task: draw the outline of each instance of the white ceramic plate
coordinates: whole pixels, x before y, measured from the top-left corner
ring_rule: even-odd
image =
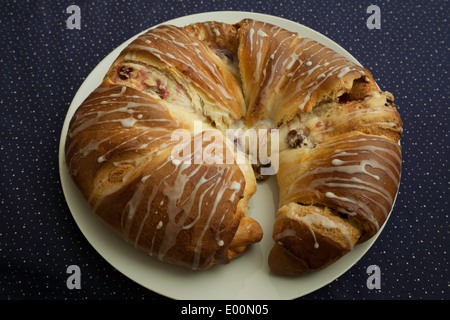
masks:
[[[375,237],[363,244],[356,246],[352,251],[325,270],[300,277],[283,277],[270,273],[267,263],[268,254],[273,244],[271,236],[273,223],[278,201],[278,187],[275,177],[259,184],[257,192],[250,202],[251,208],[248,216],[254,217],[261,225],[264,231],[264,238],[260,243],[256,244],[244,255],[232,261],[227,265],[219,265],[203,272],[195,272],[161,262],[131,247],[101,223],[91,211],[70,178],[64,159],[64,148],[69,122],[75,111],[84,100],[101,82],[109,67],[125,46],[139,35],[136,35],[111,52],[90,74],[79,89],[69,108],[62,131],[60,143],[59,162],[62,187],[70,210],[77,224],[86,238],[104,259],[126,276],[144,287],[164,296],[175,299],[230,300],[284,300],[298,298],[314,291],[330,283],[352,267],[366,252],[372,245],[381,231]],[[208,12],[184,17],[165,22],[171,24],[182,26],[192,23],[213,20],[234,23],[246,18],[250,18],[271,23],[313,39],[335,50],[353,61],[358,63],[349,53],[328,38],[313,30],[302,25],[277,17],[262,14],[243,12]]]

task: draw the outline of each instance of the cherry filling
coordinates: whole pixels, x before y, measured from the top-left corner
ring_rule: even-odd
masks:
[[[136,69],[127,65],[123,65],[117,68],[117,75],[120,80],[125,81],[130,81],[141,91],[151,93],[158,95],[162,99],[166,99],[169,95],[169,91],[167,85],[163,84],[160,79],[155,79],[151,76],[151,72],[144,70]]]
[[[151,88],[160,98],[164,100],[165,99],[169,96],[169,91],[167,90],[167,86],[164,87],[164,89],[161,85],[161,81],[160,80],[156,80],[156,86]]]
[[[299,132],[295,130],[291,130],[287,135],[287,141],[288,145],[292,148],[295,148],[300,147],[304,139],[302,132]]]
[[[128,66],[123,66],[119,69],[118,74],[119,78],[122,80],[128,80],[130,78],[130,74],[134,71],[134,69]]]

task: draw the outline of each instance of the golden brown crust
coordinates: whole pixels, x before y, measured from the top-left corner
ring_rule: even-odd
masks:
[[[359,242],[366,240],[374,235],[387,218],[392,207],[399,183],[401,167],[401,148],[396,142],[392,142],[383,137],[368,135],[355,132],[350,132],[330,139],[311,150],[302,150],[298,149],[288,150],[280,154],[280,168],[278,174],[278,179],[280,186],[280,206],[293,202],[326,206],[348,215],[357,217],[364,232]]]
[[[196,23],[183,27],[188,31],[190,35],[197,38],[201,41],[206,43],[210,48],[215,49],[223,49],[228,50],[236,56],[239,44],[238,30],[238,26],[232,25],[225,23],[214,21],[206,21],[208,22]]]
[[[178,142],[171,139],[172,131],[183,127],[181,123],[171,115],[165,103],[134,89],[113,84],[107,80],[89,96],[77,111],[70,126],[66,147],[67,162],[74,181],[97,215],[111,228],[134,246],[164,261],[196,269],[206,269],[217,263],[227,263],[235,254],[236,247],[243,249],[260,240],[262,232],[258,224],[251,218],[245,218],[245,224],[253,226],[252,233],[246,233],[238,228],[247,211],[247,201],[255,191],[255,182],[235,164],[190,164],[176,163],[170,160],[172,149]]]
[[[377,88],[372,76],[369,71],[355,64],[334,51],[311,39],[303,38],[297,34],[266,23],[252,20],[243,20],[239,33],[241,40],[239,55],[245,96],[248,103],[247,124],[252,126],[258,121],[265,118],[271,118],[277,125],[287,122],[300,112],[309,113],[315,104],[322,100],[334,99],[345,93],[353,92],[352,97],[361,99]],[[352,89],[356,80],[359,80],[357,95]]]
[[[201,41],[194,33],[190,33],[188,28],[180,28],[168,25],[163,25],[142,34],[123,50],[110,69],[109,76],[114,81],[119,79],[113,77],[125,62],[136,62],[156,69],[167,76],[173,77],[186,91],[194,106],[218,125],[229,125],[235,120],[240,118],[245,111],[244,100],[237,79],[224,63],[205,42]]]
[[[199,270],[204,270],[242,255],[251,245],[261,240],[263,230],[254,219],[247,216],[248,201],[256,191],[255,175],[249,164],[238,164],[235,157],[231,163],[195,163],[195,142],[199,137],[205,148],[211,141],[202,139],[208,130],[218,128],[222,133],[242,120],[250,127],[273,123],[267,129],[281,129],[278,177],[280,201],[273,228],[274,245],[268,258],[271,272],[288,275],[300,275],[325,268],[351,250],[353,246],[372,237],[386,221],[398,189],[401,167],[401,149],[398,143],[402,133],[402,122],[390,93],[380,91],[370,72],[319,43],[268,23],[246,19],[234,25],[212,21],[181,27],[163,25],[145,32],[124,49],[109,69],[102,83],[80,106],[70,123],[66,146],[66,160],[71,176],[95,213],[110,227],[132,245],[163,261]],[[179,140],[172,140],[172,133],[179,129],[186,130],[191,147],[188,164],[171,157]],[[227,143],[222,136],[213,142],[220,150],[230,152]],[[200,133],[194,131],[194,120],[202,121],[204,127]]]
[[[383,136],[392,141],[398,142],[402,134],[402,121],[398,112],[394,105],[387,102],[386,95],[390,94],[375,91],[362,100],[352,100],[316,106],[310,113],[320,119],[317,121],[305,122],[310,136],[314,136],[315,143],[321,143],[333,137],[350,132],[359,132],[371,135]]]
[[[300,129],[308,133],[309,147],[293,148],[285,147],[280,153],[280,166],[277,177],[280,188],[280,208],[274,225],[273,236],[275,243],[269,257],[269,264],[273,272],[290,275],[299,275],[325,268],[351,250],[354,244],[362,243],[374,236],[385,222],[392,208],[400,180],[401,166],[401,148],[398,142],[402,134],[402,122],[393,102],[392,94],[375,91],[362,100],[353,100],[347,96],[341,101],[316,106],[309,115],[300,115]],[[341,233],[335,234],[336,228],[317,228],[320,219],[316,219],[318,223],[306,224],[300,221],[306,211],[334,211],[333,222],[346,226],[351,233],[351,245],[346,247],[339,240]],[[279,238],[293,233],[280,245]],[[323,242],[318,249],[314,246]]]
[[[279,209],[275,220],[273,232],[274,246],[271,251],[269,257],[269,266],[273,272],[288,275],[302,275],[312,271],[316,271],[326,267],[353,249],[354,246],[360,237],[360,231],[356,223],[349,219],[344,219],[335,212],[326,207],[318,206],[306,206],[295,203],[289,203]]]

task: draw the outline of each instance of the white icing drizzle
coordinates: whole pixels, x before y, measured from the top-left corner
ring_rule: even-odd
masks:
[[[158,224],[153,232],[153,242],[158,231],[163,233],[162,240],[157,251],[154,250],[154,242],[151,246],[150,254],[163,261],[168,252],[176,243],[178,234],[184,230],[188,230],[194,227],[200,220],[203,226],[202,230],[195,243],[194,255],[191,268],[196,270],[199,266],[204,237],[211,228],[216,228],[215,238],[218,246],[226,245],[219,235],[221,223],[227,214],[229,209],[219,211],[218,208],[226,201],[234,202],[236,193],[241,191],[241,184],[236,181],[232,181],[234,174],[239,168],[232,166],[209,167],[202,174],[200,170],[206,165],[188,164],[182,161],[174,165],[169,156],[152,174],[142,177],[135,193],[128,203],[122,215],[122,225],[124,238],[129,238],[135,215],[138,209],[145,208],[145,216],[139,223],[137,235],[134,240],[134,245],[138,247],[140,238],[148,220],[156,204],[154,202],[157,196],[162,194],[163,198],[159,203],[160,207],[165,202],[167,209],[165,216],[167,220]],[[169,173],[155,185],[155,181],[150,179],[159,171],[170,169]],[[196,181],[195,187],[191,190],[186,189],[188,182]],[[221,215],[220,222],[213,226],[213,220],[217,214]],[[144,199],[144,191],[148,188],[152,189],[150,195]],[[224,197],[227,190],[232,190],[231,195],[228,199]],[[193,211],[195,203],[197,208]],[[211,208],[207,213],[206,208]]]
[[[230,112],[229,106],[230,102],[234,98],[228,89],[230,84],[226,80],[224,73],[232,77],[232,73],[227,69],[220,69],[212,57],[208,52],[210,51],[203,42],[197,42],[179,29],[173,26],[166,25],[150,31],[140,36],[138,39],[128,46],[131,51],[136,49],[146,51],[155,56],[170,67],[174,67],[178,64],[182,64],[187,69],[193,71],[186,74],[185,80],[195,86],[202,91],[212,100],[220,102],[217,106],[227,113]],[[140,40],[149,45],[157,40],[164,41],[167,48],[164,52],[151,46],[138,44]],[[195,55],[195,60],[190,58],[193,51]],[[204,90],[205,85],[210,92]],[[192,78],[194,75],[200,79]]]
[[[350,72],[357,71],[363,76],[365,76],[363,69],[341,55],[313,40],[306,38],[301,38],[297,33],[292,33],[279,41],[276,48],[272,49],[264,62],[261,55],[263,44],[272,45],[274,37],[268,38],[263,30],[266,25],[261,23],[257,26],[255,21],[250,21],[248,28],[249,51],[255,63],[251,67],[253,71],[253,78],[248,86],[258,88],[259,96],[258,105],[266,108],[265,112],[270,114],[272,108],[275,108],[272,96],[266,92],[272,92],[280,95],[277,101],[277,105],[283,105],[288,102],[298,101],[298,111],[303,112],[315,91],[321,88],[331,76],[340,79]],[[317,59],[318,56],[327,56],[326,60],[322,58]],[[326,69],[321,72],[316,71]],[[276,33],[280,32],[279,28]]]
[[[152,108],[156,110],[163,110],[162,106],[155,103],[151,99],[144,97],[139,97],[143,100],[141,102],[129,101],[116,101],[114,98],[121,96],[125,91],[123,86],[112,86],[109,90],[113,91],[120,87],[121,87],[120,93],[113,93],[107,96],[101,96],[102,101],[100,105],[113,105],[117,104],[118,108],[109,108],[105,110],[100,107],[93,108],[87,113],[77,116],[74,123],[69,132],[70,137],[74,137],[74,136],[90,127],[110,123],[119,123],[124,128],[130,128],[134,126],[136,122],[159,122],[176,123],[177,121],[170,119],[164,119],[150,118],[152,119],[135,118],[129,115],[142,112],[134,110],[135,109],[144,107],[147,108]],[[87,99],[84,106],[87,108],[91,105],[96,105],[98,98]],[[127,117],[119,119],[108,119],[108,117],[117,113],[123,114]]]
[[[142,137],[146,137],[151,143],[140,145],[139,149],[144,149],[150,146],[154,147],[158,140],[170,140],[172,131],[160,125],[177,125],[178,121],[166,118],[145,118],[142,114],[142,108],[149,108],[160,111],[165,111],[166,109],[155,103],[152,99],[140,96],[125,96],[125,97],[141,101],[137,102],[124,99],[118,101],[116,99],[124,94],[126,87],[122,86],[112,86],[106,89],[102,88],[97,90],[99,92],[104,92],[108,90],[112,92],[116,91],[119,87],[121,88],[119,93],[111,93],[100,98],[93,98],[86,100],[84,106],[88,108],[92,106],[89,112],[76,116],[75,120],[69,132],[69,136],[73,137],[91,127],[111,123],[118,123],[121,125],[115,129],[111,129],[111,133],[104,138],[98,141],[90,141],[82,148],[75,152],[75,156],[79,154],[84,158],[88,156],[91,152],[97,152],[100,146],[114,140],[121,142],[108,149],[106,153],[99,155],[97,160],[99,164],[107,161],[108,155],[113,153],[116,150]],[[109,119],[117,114],[134,114],[138,112],[138,118],[128,117],[120,119]],[[101,107],[95,107],[98,103],[98,99],[102,99],[101,105],[118,106],[115,108],[110,108],[106,111]],[[137,128],[133,126],[138,122],[145,122],[147,126]],[[67,152],[72,152],[74,145],[67,146]],[[128,131],[131,127],[135,130],[134,134],[130,136]],[[148,127],[152,123],[159,123],[157,127]],[[167,147],[167,145],[160,144],[159,148]]]
[[[315,241],[314,246],[315,250],[319,248],[319,244],[312,226],[314,225],[329,229],[337,229],[347,241],[349,248],[353,248],[353,243],[351,239],[350,235],[345,225],[338,223],[327,217],[321,214],[317,208],[314,208],[315,212],[311,212],[303,216],[299,216],[298,211],[297,205],[291,202],[288,206],[289,210],[286,212],[278,216],[276,220],[287,218],[290,220],[297,221],[306,225],[310,231]],[[296,235],[295,231],[291,228],[286,228],[284,231],[276,235],[275,240],[282,244],[282,239],[286,237],[291,237]]]
[[[355,108],[351,105],[334,105],[332,109],[332,117],[330,117],[325,126],[316,126],[317,121],[311,121],[310,131],[317,135],[324,135],[340,129],[341,126],[347,126],[351,123],[362,127],[369,126],[376,126],[378,125],[393,128],[402,132],[402,128],[399,124],[391,122],[390,119],[395,118],[398,116],[396,109],[389,107],[385,107],[383,103],[376,106],[369,106],[364,103],[359,103],[357,106],[361,108]],[[306,119],[314,117],[311,113],[303,116]],[[377,123],[370,119],[371,116],[376,116],[378,120]],[[356,110],[352,110],[353,107]]]
[[[394,184],[398,186],[400,175],[399,168],[401,164],[400,149],[398,145],[383,138],[368,136],[362,137],[357,134],[323,143],[323,147],[332,147],[337,148],[330,154],[322,158],[321,163],[307,171],[296,179],[289,188],[287,193],[284,197],[285,201],[302,192],[311,192],[318,196],[317,190],[321,187],[326,189],[325,198],[335,200],[336,210],[351,215],[361,214],[378,229],[379,227],[374,210],[379,210],[387,217],[394,200],[390,193],[384,186],[384,182],[380,181],[380,176],[370,171],[369,168],[380,170],[390,178]],[[302,181],[312,176],[315,178],[305,187]],[[283,175],[293,174],[288,169]],[[342,196],[339,192],[344,192],[346,196]],[[367,197],[364,192],[372,195]],[[337,176],[340,172],[346,174]],[[360,157],[366,158],[361,161]],[[327,161],[331,166],[326,165]]]

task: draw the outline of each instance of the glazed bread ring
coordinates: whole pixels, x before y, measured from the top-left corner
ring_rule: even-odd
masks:
[[[212,21],[185,26],[161,25],[140,35],[121,52],[106,74],[102,82],[79,107],[70,122],[66,143],[66,162],[74,182],[96,215],[126,241],[157,259],[196,270],[205,270],[216,264],[225,264],[262,239],[263,232],[256,216],[248,217],[248,202],[256,191],[258,179],[267,177],[267,163],[246,161],[250,159],[248,144],[227,134],[228,129],[263,130],[268,134],[258,138],[258,149],[276,145],[269,157],[279,162],[275,170],[280,190],[279,210],[274,217],[273,234],[274,246],[269,255],[269,267],[276,274],[299,275],[324,268],[352,250],[354,246],[373,237],[386,220],[392,208],[400,181],[402,121],[397,111],[392,94],[380,90],[369,71],[321,44],[298,34],[264,22],[246,19],[234,25]],[[186,144],[181,160],[173,158],[180,150],[177,132]],[[209,161],[196,161],[202,156],[195,147],[211,151]]]

